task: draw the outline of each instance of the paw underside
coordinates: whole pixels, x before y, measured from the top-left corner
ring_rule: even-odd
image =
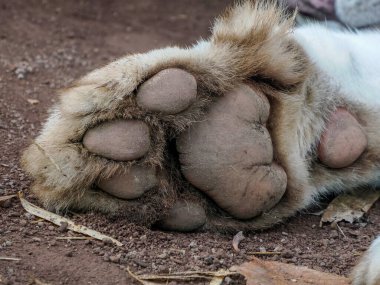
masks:
[[[23,165],[35,179],[33,190],[49,210],[62,211],[67,209],[92,210],[125,218],[130,221],[147,226],[156,226],[170,230],[190,231],[201,228],[222,230],[267,228],[299,210],[286,200],[287,176],[279,161],[275,161],[272,140],[267,125],[270,114],[270,105],[264,90],[272,90],[266,79],[261,83],[252,79],[270,77],[283,90],[295,93],[304,80],[307,72],[298,66],[306,66],[302,51],[287,37],[291,22],[275,7],[245,3],[230,10],[216,22],[211,39],[188,49],[170,48],[125,57],[87,75],[62,92],[60,103],[54,107],[40,135],[24,154]],[[354,155],[341,154],[336,158],[329,154],[337,140],[334,133],[325,132],[319,151],[321,161],[331,167],[343,167],[353,163],[367,143],[361,129],[358,125],[347,131],[364,140],[354,147]],[[342,118],[351,127],[359,123],[343,110],[331,121],[332,126]],[[241,16],[250,20],[237,32],[235,26]],[[267,52],[274,47],[276,55]]]

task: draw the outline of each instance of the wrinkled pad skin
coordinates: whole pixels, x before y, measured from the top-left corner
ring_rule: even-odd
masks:
[[[269,103],[265,97],[256,93],[247,85],[241,85],[240,87],[220,98],[215,104],[211,105],[206,119],[193,125],[178,138],[177,143],[182,172],[187,180],[210,197],[222,208],[235,217],[241,219],[248,219],[254,217],[271,208],[280,200],[286,189],[287,178],[283,169],[273,162],[273,151],[270,136],[264,125],[268,118],[269,112]]]
[[[273,161],[273,150],[270,136],[265,126],[269,113],[269,103],[266,97],[253,91],[248,85],[242,85],[220,98],[210,107],[206,117],[203,121],[194,124],[177,138],[177,147],[183,174],[193,185],[213,199],[217,204],[235,218],[246,219],[254,217],[271,208],[281,199],[286,187],[286,175],[282,168]],[[150,148],[150,139],[149,128],[144,122],[133,120],[118,120],[101,124],[86,132],[82,143],[91,152],[118,161],[128,161],[144,157]],[[139,106],[149,111],[170,114],[179,113],[187,109],[196,99],[196,81],[192,75],[184,71],[176,69],[168,69],[158,73],[141,85],[135,97]],[[98,188],[116,197],[129,200],[138,198],[158,184],[154,169],[140,166],[132,166],[131,170],[97,182]],[[179,201],[173,207],[166,218],[157,224],[164,230],[191,231],[201,227],[206,221],[205,209],[195,202]]]

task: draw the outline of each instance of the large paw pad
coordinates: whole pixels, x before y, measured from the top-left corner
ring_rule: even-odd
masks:
[[[206,119],[193,125],[178,138],[177,146],[180,156],[181,168],[184,175],[192,184],[203,191],[209,196],[222,208],[235,217],[242,219],[252,218],[271,208],[280,200],[286,189],[286,175],[283,169],[273,162],[273,152],[271,138],[265,126],[269,113],[269,103],[265,97],[256,93],[248,85],[243,85],[219,99],[211,106]]]

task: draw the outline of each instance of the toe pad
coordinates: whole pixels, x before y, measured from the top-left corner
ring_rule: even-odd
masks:
[[[195,101],[197,93],[197,85],[196,80],[193,75],[180,69],[170,68],[171,69],[166,69],[158,73],[141,85],[138,91],[137,100],[138,105],[144,109],[151,111],[160,112],[167,114],[176,114],[186,109]]]
[[[132,120],[118,120],[114,121],[106,122],[87,131],[83,139],[83,145],[91,152],[110,159],[118,161],[126,161],[140,158],[148,152],[150,145],[149,127],[144,122]]]
[[[138,166],[133,166],[128,172],[119,174],[111,177],[110,179],[103,180],[98,183],[98,187],[104,191],[116,197],[123,199],[135,199],[141,197],[144,193],[158,184],[154,169]]]
[[[324,132],[321,137],[318,149],[319,158],[322,163],[332,168],[342,168],[347,167],[354,163],[364,151],[367,147],[368,142],[367,137],[362,127],[354,116],[350,114],[347,110],[340,108],[332,114]]]

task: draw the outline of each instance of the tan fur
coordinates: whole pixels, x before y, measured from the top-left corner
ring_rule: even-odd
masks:
[[[48,209],[62,211],[71,208],[100,211],[109,214],[122,215],[135,222],[150,225],[163,217],[179,196],[194,197],[208,207],[208,222],[205,228],[223,230],[252,230],[270,227],[310,205],[320,194],[337,189],[351,189],[374,180],[379,169],[380,143],[378,110],[371,110],[342,99],[339,89],[331,84],[326,77],[310,63],[304,52],[292,37],[293,18],[286,14],[270,0],[238,4],[216,20],[211,38],[188,49],[173,47],[125,57],[90,73],[78,81],[71,87],[61,92],[60,103],[53,108],[49,119],[35,142],[25,152],[22,159],[24,167],[35,179],[33,190]],[[220,96],[238,85],[249,80],[255,89],[269,97],[271,105],[271,113],[268,125],[275,149],[275,159],[286,171],[288,178],[287,192],[279,204],[267,213],[248,221],[234,220],[205,197],[193,190],[178,191],[180,175],[168,177],[166,170],[174,165],[164,160],[167,150],[165,141],[201,118],[205,109],[216,96]],[[81,141],[86,130],[102,122],[122,118],[143,120],[154,130],[153,147],[145,157],[137,161],[125,163],[111,161],[89,153],[84,148]],[[135,91],[141,83],[159,71],[171,67],[183,68],[193,74],[197,80],[200,100],[184,113],[174,116],[148,113],[140,109],[134,101]],[[331,113],[339,106],[349,109],[363,125],[368,135],[369,147],[357,162],[347,169],[333,170],[322,166],[316,159],[316,148],[327,119]],[[151,165],[156,167],[161,181],[160,185],[146,197],[132,201],[121,200],[99,191],[93,187],[97,179],[109,177],[115,172],[125,170],[132,164]]]

